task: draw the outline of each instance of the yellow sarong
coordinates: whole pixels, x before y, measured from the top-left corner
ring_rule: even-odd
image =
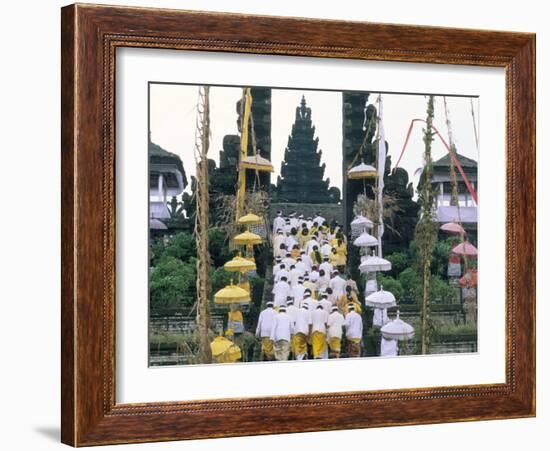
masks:
[[[330,351],[337,352],[338,354],[341,350],[341,338],[335,337],[330,337],[329,342],[329,347]]]
[[[292,336],[293,351],[295,356],[305,354],[307,353],[307,338],[305,334],[302,333],[298,333]]]
[[[324,333],[317,331],[313,332],[311,340],[312,342],[313,357],[318,359],[326,349],[326,336]]]
[[[261,350],[264,356],[268,358],[269,359],[273,359],[274,355],[273,342],[269,337],[262,337],[261,342]]]

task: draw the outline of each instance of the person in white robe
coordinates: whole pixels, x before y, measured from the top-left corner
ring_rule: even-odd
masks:
[[[323,259],[323,264],[322,262],[319,266],[319,270],[323,270],[327,276],[331,277],[330,276],[333,272],[333,267],[329,262],[328,256]]]
[[[313,222],[315,222],[320,226],[324,225],[324,224],[326,220],[323,216],[321,216],[320,212],[317,212],[315,218],[313,218]]]
[[[291,352],[293,352],[292,345],[295,326],[296,319],[298,314],[298,307],[295,306],[293,298],[289,297],[287,300],[287,307],[286,305],[287,315],[290,317],[291,321],[291,341],[290,339],[291,347]]]
[[[287,251],[284,258],[282,259],[282,263],[288,268],[296,264],[296,260],[291,257],[291,253]]]
[[[285,219],[285,224],[283,228],[283,233],[284,231],[285,235],[290,234],[292,228],[290,224],[290,219],[288,218]]]
[[[303,285],[303,277],[299,277],[298,282],[295,286],[291,287],[291,296],[292,296],[294,300],[294,304],[298,307],[300,306],[301,301],[304,297],[305,288]]]
[[[293,352],[296,360],[302,360],[307,357],[307,341],[311,332],[312,318],[307,304],[303,304],[297,311],[293,332]]]
[[[389,357],[390,356],[397,356],[398,354],[398,344],[397,340],[391,339],[386,339],[382,336],[381,343],[381,351],[380,355],[383,356]]]
[[[311,239],[307,242],[305,250],[308,256],[312,253],[315,246],[319,247],[319,244],[317,240],[317,238],[315,235],[311,237]]]
[[[326,289],[326,293],[328,297],[328,301],[334,306],[336,305],[339,299],[337,296],[335,296],[333,291],[332,288],[331,289],[330,286]]]
[[[309,276],[309,280],[313,283],[316,283],[318,280],[320,276],[320,273],[317,266],[314,265],[308,275]]]
[[[329,257],[332,250],[332,246],[330,245],[328,241],[324,241],[322,245],[320,250],[323,257]]]
[[[292,235],[290,231],[287,231],[285,234],[285,240],[284,242],[288,251],[290,251],[294,246],[299,244],[295,236]]]
[[[282,277],[286,277],[287,280],[291,279],[290,278],[290,272],[286,269],[286,265],[282,263],[276,268],[276,270],[274,274],[274,282],[276,283],[280,281]]]
[[[287,250],[285,243],[284,242],[280,244],[278,249],[274,250],[274,257],[277,258],[275,259],[280,258],[281,260],[286,256]]]
[[[345,318],[345,323],[344,323],[346,339],[346,352],[349,357],[360,357],[361,351],[360,343],[362,338],[363,330],[363,324],[361,316],[355,311],[355,307],[353,303],[349,303],[348,306],[348,312]]]
[[[283,233],[282,229],[278,229],[277,233],[274,235],[273,240],[273,249],[275,253],[278,249],[280,249],[280,245],[284,243],[285,239],[284,233]]]
[[[314,359],[324,359],[328,358],[328,352],[326,335],[327,329],[327,325],[329,313],[323,309],[320,303],[317,303],[316,309],[311,311],[312,319],[312,334],[311,338],[313,351],[313,355]]]
[[[256,330],[256,335],[261,341],[262,358],[268,360],[273,360],[274,356],[273,351],[273,343],[271,339],[271,335],[275,317],[277,314],[273,307],[273,302],[269,301],[266,305],[266,308],[260,312]]]
[[[346,280],[342,278],[337,270],[333,270],[333,277],[330,281],[329,285],[332,290],[334,295],[338,298],[339,298],[345,294]]]
[[[330,283],[330,279],[323,269],[322,268],[319,272],[319,276],[316,282],[316,290],[318,293],[323,292],[328,288]]]
[[[298,217],[298,225],[299,229],[302,229],[304,226],[304,224],[307,228],[307,220],[305,219],[303,214],[300,214]]]
[[[292,288],[298,284],[298,278],[302,276],[302,272],[297,269],[296,270],[296,265],[291,265],[290,268],[290,284]]]
[[[290,286],[287,281],[287,279],[284,275],[279,281],[275,283],[272,290],[272,294],[274,295],[274,301],[275,307],[285,306],[287,297],[291,295],[291,290]]]
[[[282,211],[278,211],[273,221],[273,228],[272,230],[273,234],[277,233],[277,229],[283,230],[285,225],[285,220],[282,215]]]
[[[307,255],[305,250],[302,250],[301,253],[301,257],[302,261],[306,267],[307,269],[307,271],[312,271],[311,270],[313,266],[313,262],[308,253]]]
[[[301,256],[296,259],[296,261],[295,268],[299,271],[301,276],[302,276],[309,270],[307,266],[303,261]]]
[[[310,229],[311,229],[313,225],[313,221],[312,217],[307,217],[306,222],[307,228]]]
[[[290,223],[291,227],[297,229],[298,229],[299,225],[299,222],[297,217],[296,216],[296,212],[294,212],[289,215]]]
[[[320,296],[320,298],[319,303],[326,312],[329,313],[331,312],[333,305],[328,299],[328,294],[326,293],[322,293]]]
[[[304,293],[303,298],[300,304],[300,308],[303,305],[307,305],[311,313],[314,309],[315,309],[318,304],[317,300],[313,298],[311,291],[307,288]]]
[[[343,333],[343,328],[345,323],[345,319],[343,315],[339,312],[337,306],[332,306],[327,322],[327,333],[329,352],[329,358],[339,358],[341,351],[341,341]]]
[[[286,305],[279,306],[279,313],[275,316],[271,335],[271,339],[273,342],[275,359],[279,361],[284,360],[288,360],[290,351],[291,334],[293,326],[290,318],[286,311]]]

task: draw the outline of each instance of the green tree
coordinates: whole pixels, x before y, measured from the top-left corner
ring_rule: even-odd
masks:
[[[211,269],[210,277],[212,288],[212,293],[215,293],[230,283],[231,279],[237,285],[238,273],[233,273],[225,271],[223,267],[217,267],[219,268]]]
[[[153,269],[150,276],[150,304],[152,309],[175,308],[185,305],[193,305],[195,296],[195,282],[196,278],[195,259],[185,263],[177,258],[169,256],[164,256],[159,260],[157,264]]]
[[[384,257],[391,262],[392,268],[390,273],[395,276],[399,274],[411,265],[411,258],[410,254],[406,251],[398,251]]]
[[[399,275],[399,281],[402,287],[404,295],[404,300],[408,302],[415,302],[421,297],[422,293],[422,286],[420,276],[411,266],[403,271]]]
[[[195,238],[192,234],[184,232],[180,232],[170,239],[170,240],[166,246],[164,252],[162,256],[168,256],[177,258],[183,261],[187,261],[193,257],[196,257],[196,245]]]
[[[400,281],[390,276],[386,276],[379,272],[378,275],[378,283],[379,287],[383,287],[384,291],[391,292],[395,297],[398,302],[402,300],[404,292],[402,285]]]
[[[458,293],[455,288],[449,286],[448,282],[444,281],[437,275],[433,275],[430,282],[430,301],[438,303],[452,303],[456,302]]]
[[[227,236],[223,229],[216,227],[208,229],[209,251],[212,261],[212,265],[215,267],[219,267],[228,261],[233,257],[233,252],[229,251]]]

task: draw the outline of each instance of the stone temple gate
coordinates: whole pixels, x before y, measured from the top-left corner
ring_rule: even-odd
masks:
[[[281,176],[276,180],[271,180],[271,173],[260,174],[259,187],[270,192],[273,213],[277,209],[302,211],[308,215],[307,210],[324,211],[327,217],[333,217],[346,228],[353,218],[353,206],[358,194],[363,193],[365,189],[362,181],[347,179],[347,170],[360,158],[368,164],[374,164],[378,143],[375,137],[377,114],[376,108],[372,103],[368,104],[370,92],[343,91],[342,96],[342,124],[334,124],[342,127],[342,187],[331,186],[330,179],[324,178],[325,166],[321,162],[322,150],[318,148],[319,142],[315,135],[313,114],[304,97],[296,109],[295,122],[290,133],[281,170]],[[417,203],[412,200],[414,189],[404,168],[391,172],[391,157],[387,157],[384,181],[386,194],[391,195],[400,210],[393,220],[392,227],[387,228],[383,238],[386,251],[407,247],[413,238],[418,209]],[[271,160],[271,130],[273,126],[271,110],[271,88],[252,88],[253,103],[252,110],[255,137],[259,154],[263,157]],[[220,178],[226,188],[235,187],[236,177],[234,166],[238,161],[239,135],[227,135],[223,141],[223,149],[220,153],[220,175],[226,174],[226,178]],[[366,185],[366,194],[374,198],[372,186]],[[238,124],[240,124],[240,101],[236,106]],[[254,186],[254,180],[247,180],[247,186]],[[252,149],[249,140],[249,154]],[[400,230],[398,234],[391,231]]]

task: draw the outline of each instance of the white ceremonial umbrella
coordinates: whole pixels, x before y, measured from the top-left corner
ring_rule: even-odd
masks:
[[[383,290],[383,286],[381,286],[381,289],[371,294],[365,298],[365,305],[375,308],[382,309],[396,306],[396,300],[394,295],[390,292]]]
[[[375,178],[378,174],[377,169],[371,165],[368,165],[362,162],[349,170],[347,173],[348,179],[360,179]]]
[[[383,337],[387,339],[404,340],[410,339],[414,337],[414,328],[409,324],[405,322],[399,318],[399,312],[398,310],[396,319],[388,323],[381,328],[381,332]]]
[[[363,257],[362,261],[359,267],[360,272],[363,273],[381,271],[389,271],[392,267],[391,262],[383,258],[373,255],[369,256]]]
[[[377,246],[378,244],[378,239],[371,235],[366,232],[363,232],[360,236],[353,241],[353,244],[358,247],[368,247]]]
[[[350,224],[353,239],[357,237],[363,232],[369,229],[373,229],[374,224],[371,220],[366,217],[358,214]]]
[[[350,223],[353,228],[355,226],[370,229],[374,226],[374,224],[371,220],[366,217],[361,215],[357,215],[354,220]]]

